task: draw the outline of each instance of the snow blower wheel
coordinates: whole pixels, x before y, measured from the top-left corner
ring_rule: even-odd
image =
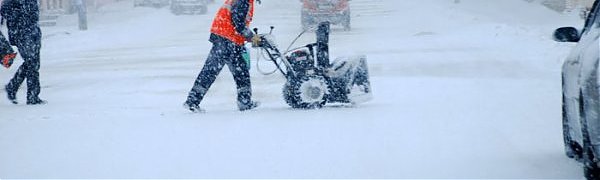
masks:
[[[305,77],[301,79],[294,79],[287,83],[284,87],[283,94],[287,104],[293,108],[306,109],[317,109],[322,107],[326,102],[325,98],[329,91],[325,80],[323,77],[315,76]]]

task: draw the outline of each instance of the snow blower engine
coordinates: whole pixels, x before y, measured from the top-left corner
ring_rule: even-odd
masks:
[[[330,25],[327,21],[319,24],[317,31],[316,29],[317,42],[293,49],[289,50],[282,54],[274,41],[272,34],[274,27],[271,27],[271,32],[268,34],[261,34],[261,42],[256,48],[262,51],[267,58],[274,63],[278,71],[282,73],[287,80],[283,88],[283,96],[287,104],[293,108],[304,109],[314,109],[323,107],[327,103],[338,103],[354,105],[360,103],[366,102],[372,99],[372,91],[370,83],[366,56],[342,57],[336,58],[333,63],[330,63],[329,56],[329,41]],[[306,32],[304,31],[298,36],[294,42]],[[253,30],[258,34],[258,28]]]

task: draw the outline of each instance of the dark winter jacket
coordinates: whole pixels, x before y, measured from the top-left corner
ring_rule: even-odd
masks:
[[[236,31],[240,34],[245,35],[247,40],[248,39],[252,38],[252,34],[251,30],[246,27],[246,17],[250,10],[250,0],[238,0],[233,3],[233,4],[231,8],[232,17],[232,21],[234,25]],[[210,38],[210,42],[216,43],[214,41],[218,41],[223,39],[215,39],[219,37],[220,36],[213,34],[211,34]]]
[[[18,42],[23,41],[27,38],[41,39],[41,31],[39,27],[39,6],[37,0],[3,0],[2,5],[0,9],[0,15],[6,19],[7,23],[8,31],[8,35],[12,45],[16,45]]]

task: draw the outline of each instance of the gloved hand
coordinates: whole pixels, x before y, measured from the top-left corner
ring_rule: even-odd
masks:
[[[251,39],[252,47],[258,47],[262,45],[262,36],[257,34],[255,34]]]

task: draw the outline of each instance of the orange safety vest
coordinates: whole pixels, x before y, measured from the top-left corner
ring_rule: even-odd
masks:
[[[211,29],[211,33],[218,35],[232,41],[238,45],[243,45],[245,41],[245,37],[241,34],[236,31],[233,23],[231,10],[233,3],[238,0],[226,0],[224,5],[220,8],[213,22]],[[249,11],[246,17],[246,25],[248,28],[253,18],[254,10],[254,0],[249,0],[250,8],[249,6]]]

